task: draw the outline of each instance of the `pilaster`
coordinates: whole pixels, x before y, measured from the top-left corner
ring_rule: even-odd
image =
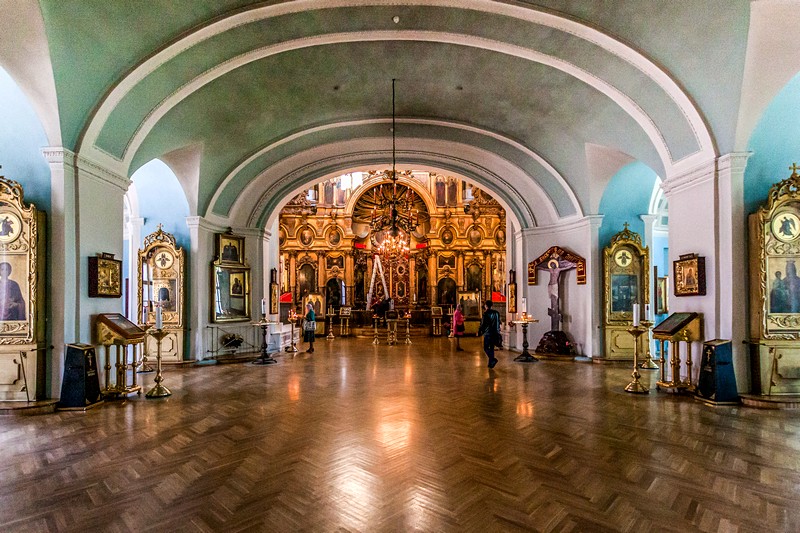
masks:
[[[122,299],[88,298],[88,258],[100,252],[112,253],[121,259],[123,250],[123,197],[130,183],[128,179],[88,159],[62,147],[48,147],[41,150],[51,169],[51,210],[48,229],[50,237],[49,264],[49,310],[51,339],[54,349],[49,365],[48,394],[52,397],[58,397],[62,380],[65,344],[78,342],[93,343],[91,318],[99,313],[124,311]]]
[[[740,393],[749,390],[749,369],[746,352],[741,343],[747,338],[746,331],[747,288],[745,226],[743,190],[744,172],[750,153],[732,153],[709,161],[682,174],[669,177],[662,186],[669,201],[669,258],[671,262],[688,253],[697,253],[706,259],[706,295],[672,298],[672,310],[701,312],[704,316],[704,339],[728,339],[732,341],[734,365]],[[699,363],[701,349],[693,346],[694,363]],[[700,364],[693,364],[695,380]]]

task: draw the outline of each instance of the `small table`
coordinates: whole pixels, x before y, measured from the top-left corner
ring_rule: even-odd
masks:
[[[523,352],[513,360],[517,362],[538,362],[539,360],[528,352],[529,343],[528,342],[527,331],[529,323],[538,323],[538,320],[524,315],[520,320],[512,321],[511,324],[519,324],[522,326],[523,338]]]

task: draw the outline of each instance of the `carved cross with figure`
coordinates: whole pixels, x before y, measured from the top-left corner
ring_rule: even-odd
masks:
[[[538,271],[542,270],[550,272],[550,278],[548,284],[548,294],[550,301],[550,307],[547,314],[551,317],[551,331],[560,331],[563,315],[560,309],[560,281],[562,272],[573,269],[577,269],[577,284],[586,284],[586,270],[585,259],[559,247],[554,246],[528,265],[528,285],[536,285]]]

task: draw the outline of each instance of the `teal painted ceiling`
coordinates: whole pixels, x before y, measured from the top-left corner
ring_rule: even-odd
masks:
[[[390,145],[391,133],[383,121],[391,115],[391,78],[397,78],[398,139],[445,139],[496,153],[543,188],[560,216],[569,216],[589,204],[584,145],[591,143],[618,149],[662,174],[663,160],[641,121],[651,121],[673,162],[699,151],[701,141],[682,108],[652,76],[596,39],[577,34],[570,23],[612,38],[622,48],[642,55],[686,93],[707,126],[718,151],[732,148],[747,36],[748,0],[680,0],[493,2],[353,2],[176,0],[141,3],[138,9],[125,2],[40,0],[52,58],[64,145],[81,152],[92,148],[126,162],[129,175],[148,161],[189,145],[202,145],[198,212],[227,215],[249,180],[290,156],[345,139],[367,138]],[[142,65],[177,46],[179,50],[145,70]],[[562,21],[548,25],[532,18],[544,13]],[[564,179],[563,183],[530,154],[536,154]],[[110,105],[109,94],[122,87],[118,100]],[[97,136],[85,138],[94,119]],[[707,64],[718,64],[714,77],[708,75]],[[230,21],[236,21],[218,33],[213,29]],[[624,100],[609,96],[608,90],[625,96]]]

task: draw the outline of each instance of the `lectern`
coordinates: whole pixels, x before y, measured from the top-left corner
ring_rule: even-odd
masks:
[[[672,314],[653,329],[653,338],[661,343],[660,348],[661,353],[666,354],[666,343],[669,342],[671,347],[670,360],[670,375],[668,381],[666,371],[666,361],[663,355],[660,362],[660,373],[661,379],[656,383],[659,389],[671,389],[676,392],[692,389],[691,378],[691,368],[692,364],[691,343],[695,341],[700,341],[702,337],[702,314],[693,312],[679,312]],[[680,342],[686,343],[686,379],[681,378]]]
[[[134,368],[136,364],[136,352],[145,341],[146,335],[146,330],[142,329],[119,313],[98,314],[95,322],[96,328],[97,343],[104,346],[105,356],[105,386],[101,392],[104,398],[115,398],[124,397],[133,392],[141,395],[141,387],[136,382],[136,372],[132,372],[132,384],[128,385],[127,380],[127,368]],[[111,364],[111,346],[115,347],[116,356],[115,369],[116,380],[114,384],[110,384]],[[128,364],[127,345],[134,345],[132,360],[130,365]]]

